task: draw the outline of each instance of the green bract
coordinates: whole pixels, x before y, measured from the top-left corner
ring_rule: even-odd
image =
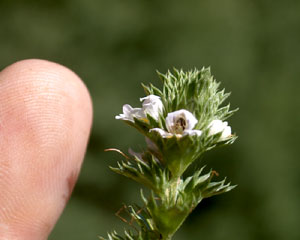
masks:
[[[123,105],[123,114],[118,115],[115,119],[120,119],[138,130],[145,136],[147,147],[142,153],[132,153],[130,157],[122,154],[126,159],[118,163],[118,167],[110,167],[113,171],[130,178],[150,189],[151,193],[147,199],[142,192],[142,197],[145,207],[129,206],[125,208],[129,216],[141,227],[137,232],[125,231],[124,238],[114,232],[108,235],[108,239],[120,240],[125,239],[138,239],[142,240],[151,239],[170,239],[193,209],[199,204],[202,199],[229,191],[236,186],[225,184],[225,180],[218,182],[213,182],[214,171],[202,174],[203,168],[197,171],[191,176],[183,179],[182,175],[191,163],[197,160],[203,153],[217,146],[232,144],[237,137],[231,133],[231,128],[225,120],[237,110],[230,110],[229,104],[224,106],[222,104],[230,94],[218,90],[219,84],[212,76],[209,68],[186,72],[175,70],[166,74],[158,73],[163,83],[163,89],[160,90],[152,85],[147,86],[143,85],[147,97],[141,98],[142,108],[133,108],[129,105]]]

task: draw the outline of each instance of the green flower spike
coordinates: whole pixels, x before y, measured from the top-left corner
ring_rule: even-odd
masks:
[[[146,198],[141,190],[141,196],[145,206],[126,206],[127,212],[130,218],[134,220],[139,229],[135,231],[125,231],[124,238],[115,232],[108,234],[108,240],[147,240],[170,239],[195,207],[205,198],[230,191],[235,187],[224,181],[215,182],[211,181],[216,173],[213,169],[203,175],[203,168],[194,172],[192,176],[183,179],[182,175],[189,166],[198,159],[205,152],[219,146],[232,144],[237,137],[231,133],[231,128],[225,120],[233,114],[236,110],[231,111],[229,105],[222,106],[229,94],[218,90],[219,85],[212,76],[209,68],[202,69],[186,72],[175,70],[166,74],[158,73],[163,83],[163,89],[160,90],[152,85],[148,86],[143,85],[147,97],[141,98],[142,108],[133,108],[127,104],[123,106],[123,113],[115,117],[135,128],[145,136],[147,147],[142,153],[136,153],[130,150],[131,155],[127,156],[117,149],[107,149],[117,151],[124,156],[124,160],[118,163],[118,167],[111,167],[112,170],[141,184],[150,190],[150,196]]]

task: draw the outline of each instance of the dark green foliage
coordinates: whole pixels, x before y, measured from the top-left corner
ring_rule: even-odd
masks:
[[[118,168],[111,167],[112,170],[120,174],[130,178],[137,182],[138,182],[153,190],[157,194],[164,192],[168,183],[170,174],[168,169],[163,167],[154,156],[148,154],[142,160],[135,156],[130,160],[125,160],[118,164]]]

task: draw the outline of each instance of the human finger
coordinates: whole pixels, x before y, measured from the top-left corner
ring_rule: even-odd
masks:
[[[39,240],[46,239],[62,211],[71,193],[77,178],[85,152],[92,121],[92,106],[89,94],[85,86],[78,76],[68,69],[58,64],[42,60],[25,60],[13,64],[5,69],[0,74],[0,203],[0,239],[10,239]]]

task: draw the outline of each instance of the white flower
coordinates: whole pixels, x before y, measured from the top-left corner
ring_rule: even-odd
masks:
[[[168,113],[167,117],[166,118],[166,124],[167,130],[171,133],[177,134],[181,134],[186,130],[192,130],[198,121],[194,116],[193,114],[186,110],[182,109],[174,112]]]
[[[134,118],[136,118],[141,119],[146,118],[144,111],[140,108],[132,108],[130,105],[126,104],[123,107],[123,114],[117,115],[115,118],[117,119],[126,120],[134,122]]]
[[[159,96],[153,95],[149,95],[143,98],[140,98],[140,101],[143,102],[142,105],[143,106],[142,108],[146,116],[146,114],[148,114],[152,116],[155,120],[158,120],[160,112],[161,114],[163,110],[163,105],[162,101],[161,101]]]
[[[231,136],[231,128],[232,127],[228,126],[228,122],[224,122],[220,120],[213,120],[209,125],[209,135],[214,135],[218,133],[222,132],[222,134],[219,140],[220,141],[221,141],[225,140]]]
[[[183,109],[174,112],[168,113],[167,117],[166,118],[166,127],[168,131],[168,132],[162,129],[158,128],[154,128],[149,131],[155,131],[159,133],[162,137],[166,138],[171,137],[175,134],[178,138],[179,137],[186,135],[191,135],[191,136],[195,135],[200,136],[203,132],[199,130],[193,130],[198,121],[191,112]]]
[[[126,104],[123,107],[123,114],[117,115],[115,118],[117,119],[126,120],[134,122],[134,118],[141,119],[147,121],[147,114],[151,115],[155,120],[158,120],[159,116],[163,109],[163,105],[161,101],[159,96],[151,95],[148,96],[140,99],[143,103],[142,104],[142,108],[132,108],[130,105]]]

